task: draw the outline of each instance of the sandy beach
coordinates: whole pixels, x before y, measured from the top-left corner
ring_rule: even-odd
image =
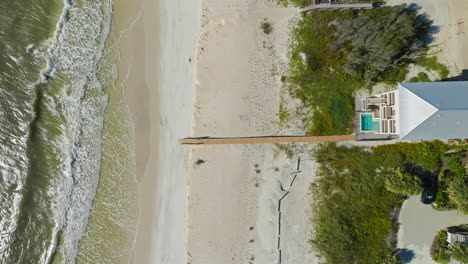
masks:
[[[295,185],[289,187],[297,158],[308,159],[307,151],[299,151],[290,159],[280,155],[275,157],[274,147],[262,145],[246,146],[206,146],[194,147],[191,152],[191,168],[189,184],[189,223],[188,246],[188,263],[277,263],[281,253],[282,263],[318,263],[320,259],[310,250],[307,241],[310,236],[309,212],[307,207],[310,203],[307,187],[313,179],[316,162],[308,160]],[[192,123],[192,136],[247,136],[279,134],[275,123],[281,87],[277,73],[282,71],[287,62],[288,24],[295,18],[295,10],[275,8],[270,2],[249,1],[233,4],[222,1],[204,0],[202,4],[201,36],[197,53],[198,67],[194,100],[194,117]],[[431,18],[439,29],[431,46],[431,52],[450,68],[452,75],[458,75],[466,68],[468,56],[462,49],[467,43],[463,27],[457,26],[457,21],[462,21],[467,13],[467,4],[462,1],[421,1],[416,2]],[[260,31],[259,24],[265,18],[273,24],[273,34],[266,36]],[[289,191],[283,202],[281,212],[281,229],[277,228],[279,221],[278,200]],[[395,0],[388,3],[392,5],[408,2]],[[198,160],[206,161],[198,166],[193,163]],[[278,234],[281,234],[281,242],[278,247]]]
[[[187,199],[186,186],[186,154],[177,141],[179,137],[186,137],[190,132],[191,107],[195,68],[195,64],[189,62],[189,57],[193,58],[199,30],[198,11],[200,7],[197,1],[168,0],[154,1],[147,0],[131,1],[116,0],[115,5],[115,14],[120,34],[120,47],[121,65],[119,69],[119,75],[134,127],[135,143],[136,180],[139,186],[140,200],[139,204],[140,210],[138,227],[131,263],[185,263],[186,255],[186,203]]]
[[[280,257],[286,263],[317,263],[317,259],[306,244],[310,234],[308,220],[310,216],[307,208],[309,204],[308,185],[313,179],[316,163],[311,160],[304,162],[300,173],[295,172],[298,158],[307,159],[307,151],[295,153],[294,157],[289,158],[277,152],[274,145],[226,145],[192,147],[189,184],[188,243],[188,263],[194,264],[229,263],[277,263]],[[280,131],[276,125],[281,86],[280,75],[286,69],[290,27],[298,17],[296,8],[277,8],[273,1],[258,1],[250,0],[241,2],[205,0],[202,4],[200,40],[197,49],[197,68],[191,136],[246,136],[277,135]],[[265,35],[260,28],[260,23],[265,20],[272,24],[273,32]],[[278,212],[278,200],[289,191]],[[194,164],[198,160],[206,161],[200,165]],[[294,185],[290,186],[295,175]]]
[[[281,256],[283,263],[318,263],[319,259],[309,248],[307,241],[310,237],[308,185],[313,179],[317,164],[307,156],[310,146],[305,145],[292,157],[286,157],[270,145],[240,145],[183,147],[176,143],[178,138],[190,136],[242,136],[275,135],[281,132],[276,124],[281,88],[280,77],[286,66],[290,27],[298,17],[296,8],[279,8],[270,0],[247,0],[243,1],[215,0],[186,1],[178,0],[141,0],[132,2],[117,0],[115,11],[121,36],[120,44],[121,64],[119,74],[134,125],[136,174],[140,196],[139,223],[131,263],[205,264],[232,263],[276,263]],[[461,1],[417,1],[440,28],[434,46],[440,59],[449,66],[455,75],[467,67],[468,56],[462,52],[468,41],[456,23],[465,16],[468,4]],[[272,34],[263,34],[259,24],[265,19],[273,25]],[[287,193],[279,209],[277,201]],[[391,5],[407,1],[389,0]],[[297,167],[297,159],[301,159],[299,173]],[[198,160],[205,161],[199,165],[194,164]]]

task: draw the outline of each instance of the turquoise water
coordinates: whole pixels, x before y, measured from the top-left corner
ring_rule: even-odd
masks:
[[[361,131],[376,131],[380,129],[380,122],[376,121],[377,122],[373,121],[373,117],[372,114],[362,114],[361,117]]]
[[[102,132],[106,108],[109,100],[108,87],[116,78],[115,71],[110,70],[112,62],[103,55],[110,29],[113,3],[109,0],[1,0],[0,5],[0,263],[74,263],[77,255],[79,242],[86,230],[92,204],[98,184],[101,167],[102,150]],[[96,259],[95,263],[106,263]]]

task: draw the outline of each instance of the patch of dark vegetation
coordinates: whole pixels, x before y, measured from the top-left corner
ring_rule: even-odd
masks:
[[[435,208],[444,210],[449,209],[457,209],[468,215],[468,178],[466,175],[466,171],[465,167],[467,154],[466,150],[462,149],[447,154],[442,159],[443,162],[442,167],[437,177],[438,186],[435,200],[433,204]]]
[[[354,92],[360,89],[370,89],[375,83],[382,82],[388,83],[393,85],[404,80],[408,72],[408,64],[419,62],[429,69],[437,71],[442,76],[446,75],[441,68],[436,59],[425,57],[428,45],[431,40],[434,31],[431,21],[423,15],[418,14],[418,10],[404,5],[398,6],[386,6],[369,10],[338,10],[317,11],[309,15],[305,15],[298,22],[292,33],[293,41],[291,48],[291,57],[288,72],[285,79],[291,96],[300,100],[302,107],[307,109],[308,116],[304,116],[303,122],[307,135],[320,135],[349,134],[353,131]],[[426,81],[425,76],[419,76]]]
[[[323,144],[314,151],[314,157],[320,164],[316,180],[310,187],[313,198],[313,217],[312,222],[315,231],[310,243],[328,263],[401,263],[400,255],[396,247],[396,241],[398,229],[398,215],[401,204],[408,195],[418,195],[425,186],[437,185],[441,172],[449,178],[465,178],[463,159],[467,146],[450,146],[438,141],[411,144],[406,143],[378,146],[370,148],[337,146],[336,144]],[[449,199],[462,212],[468,200],[464,198],[468,192],[467,183],[451,182],[448,189]],[[452,194],[456,189],[458,196],[453,199]],[[453,200],[460,198],[458,203]],[[439,186],[439,191],[444,188]]]
[[[266,18],[260,23],[260,27],[264,34],[268,34],[267,35],[271,33],[273,29],[271,24]]]
[[[447,242],[447,231],[452,232],[468,234],[468,225],[462,225],[458,226],[450,227],[446,230],[439,231],[433,241],[431,248],[431,255],[432,259],[438,263],[442,263],[446,264],[453,260],[457,261],[460,263],[468,263],[468,245],[456,242],[455,244],[451,245]]]
[[[205,163],[206,161],[207,160],[198,159],[197,162],[196,160],[194,164],[197,166],[199,166]]]
[[[449,71],[447,67],[439,62],[435,56],[427,57],[421,57],[416,60],[416,64],[425,68],[426,70],[431,71],[438,73],[440,79],[445,79],[449,76]]]

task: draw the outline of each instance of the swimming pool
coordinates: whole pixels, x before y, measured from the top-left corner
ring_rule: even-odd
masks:
[[[371,114],[361,114],[361,131],[378,131],[380,128],[380,122],[376,121],[373,121],[373,115]]]

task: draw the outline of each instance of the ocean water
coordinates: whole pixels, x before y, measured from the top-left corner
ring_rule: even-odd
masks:
[[[129,208],[137,200],[132,183],[131,137],[130,128],[126,123],[125,109],[118,98],[119,94],[114,92],[115,99],[109,97],[116,88],[117,72],[111,46],[108,41],[111,29],[112,10],[113,0],[1,0],[0,5],[0,263],[76,263],[78,255],[85,263],[115,263],[110,256],[122,248],[128,248],[132,236],[134,221],[126,218]],[[100,218],[114,222],[113,237],[100,241],[99,227],[108,225],[108,221],[96,221]],[[105,255],[89,256],[99,248],[110,247],[111,242],[116,244],[115,251],[110,251]],[[108,109],[113,109],[117,113],[110,114]],[[117,196],[126,193],[126,198]],[[112,125],[112,120],[119,125]],[[118,171],[111,170],[120,167]]]

